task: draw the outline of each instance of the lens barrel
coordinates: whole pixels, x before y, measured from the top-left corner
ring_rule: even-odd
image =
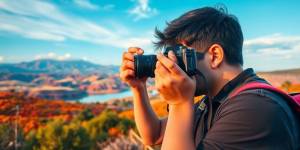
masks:
[[[155,77],[154,72],[156,65],[157,60],[156,55],[135,55],[134,58],[134,63],[135,77],[139,78],[146,77]]]

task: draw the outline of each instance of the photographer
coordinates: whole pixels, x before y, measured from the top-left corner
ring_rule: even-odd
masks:
[[[157,30],[156,34],[158,38],[157,47],[175,46],[179,44],[185,47],[194,49],[198,55],[203,55],[203,57],[197,57],[197,73],[191,76],[187,74],[185,70],[178,65],[179,60],[175,51],[170,51],[166,54],[158,53],[154,71],[155,77],[155,85],[162,99],[168,103],[169,113],[167,118],[160,120],[153,111],[150,104],[146,89],[146,84],[147,76],[140,78],[136,77],[135,55],[142,55],[144,50],[134,47],[130,48],[123,55],[123,61],[120,70],[120,76],[123,81],[129,84],[134,95],[134,114],[137,127],[144,142],[144,144],[151,145],[162,143],[162,149],[172,150],[209,149],[299,149],[299,125],[296,116],[283,98],[267,90],[260,89],[243,92],[233,97],[229,97],[232,92],[246,83],[255,82],[267,83],[265,80],[257,76],[252,69],[242,69],[243,61],[242,53],[243,37],[240,25],[235,17],[226,13],[223,9],[217,9],[209,7],[199,8],[186,13],[169,23],[163,33]],[[195,104],[193,98],[198,95],[205,95],[201,101]]]

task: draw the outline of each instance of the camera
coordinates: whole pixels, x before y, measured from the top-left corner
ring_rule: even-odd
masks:
[[[176,45],[174,46],[169,46],[165,47],[163,51],[163,55],[168,56],[168,52],[171,50],[173,51],[176,57],[178,62],[178,66],[190,76],[196,75],[197,71],[197,59],[196,52],[194,49],[181,45]],[[135,55],[134,58],[134,63],[135,77],[139,78],[148,77],[153,77],[155,76],[154,72],[156,65],[157,60],[156,55]]]

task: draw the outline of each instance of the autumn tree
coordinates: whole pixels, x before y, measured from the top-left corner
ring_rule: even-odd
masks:
[[[76,118],[78,121],[87,121],[93,118],[94,118],[94,116],[91,109],[87,108],[85,109],[81,112],[80,112]]]
[[[26,149],[41,150],[73,150],[90,149],[91,143],[89,136],[86,131],[80,124],[74,123],[67,124],[62,120],[58,120],[58,119],[48,123],[45,128],[39,128],[35,134],[31,135],[30,136],[27,141],[26,145]]]

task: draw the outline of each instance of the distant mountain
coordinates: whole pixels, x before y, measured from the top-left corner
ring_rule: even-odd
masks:
[[[258,73],[265,74],[289,74],[300,75],[300,68],[296,68],[298,69],[292,69],[282,70],[274,71],[264,72],[260,72]]]
[[[37,74],[41,73],[50,74],[93,74],[95,73],[102,74],[114,74],[118,72],[119,68],[118,66],[108,65],[100,65],[92,63],[87,61],[81,60],[66,60],[62,61],[50,59],[39,59],[41,60],[36,60],[27,62],[23,62],[14,64],[0,64],[0,73],[30,73]]]
[[[257,74],[261,77],[265,78],[268,81],[273,85],[279,87],[285,82],[288,81],[294,84],[300,84],[300,69],[289,69],[287,70],[272,71],[266,72],[258,72]]]

